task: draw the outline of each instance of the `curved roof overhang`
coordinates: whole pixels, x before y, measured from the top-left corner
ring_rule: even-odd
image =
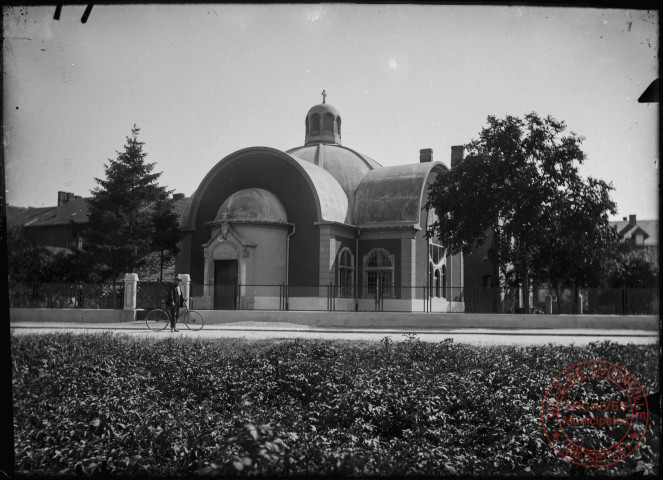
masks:
[[[446,166],[440,162],[427,162],[423,163],[386,167],[368,172],[358,187],[355,199],[354,215],[355,225],[364,228],[406,226],[420,227],[422,211],[427,193],[427,186],[437,173],[447,170]]]
[[[181,217],[180,230],[196,230],[198,210],[210,187],[219,176],[223,174],[225,170],[246,158],[259,156],[287,163],[300,173],[314,201],[317,214],[317,221],[324,221],[343,222],[346,217],[348,206],[348,199],[340,184],[327,172],[321,168],[276,149],[265,147],[250,147],[235,152],[220,160],[206,175],[196,190]],[[257,175],[253,170],[250,174]]]

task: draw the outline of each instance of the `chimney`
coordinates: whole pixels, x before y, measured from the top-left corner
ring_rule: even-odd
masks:
[[[433,151],[430,147],[426,149],[421,149],[420,152],[420,163],[432,162],[433,160]]]
[[[636,215],[634,213],[633,215],[629,215],[629,225],[635,226],[637,223],[636,219]]]
[[[67,203],[71,200],[75,198],[75,197],[74,193],[70,192],[69,191],[66,195],[66,201]]]
[[[185,194],[181,193],[174,193],[173,196],[173,200],[177,201],[185,198]]]
[[[465,157],[465,148],[462,144],[458,146],[451,146],[451,168],[453,169],[461,163]]]
[[[57,206],[60,206],[66,203],[67,201],[67,193],[63,191],[58,191]]]

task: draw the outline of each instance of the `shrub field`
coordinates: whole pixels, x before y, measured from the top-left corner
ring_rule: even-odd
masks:
[[[166,476],[189,475],[266,475],[270,476],[367,475],[612,475],[658,473],[658,417],[654,417],[638,450],[620,463],[599,470],[575,466],[556,453],[546,439],[541,424],[541,405],[547,386],[557,374],[578,360],[606,360],[623,366],[637,378],[647,394],[658,391],[658,346],[623,346],[608,342],[581,347],[474,347],[446,342],[428,344],[409,334],[399,343],[385,337],[382,342],[195,340],[174,337],[163,340],[135,339],[116,334],[60,334],[11,336],[16,473],[33,476],[65,474]]]

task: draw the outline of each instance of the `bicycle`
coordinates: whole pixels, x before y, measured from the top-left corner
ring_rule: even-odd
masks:
[[[147,326],[150,330],[159,331],[166,329],[170,324],[170,313],[164,309],[156,308],[147,313],[146,322]],[[184,307],[180,308],[180,315],[177,317],[178,321],[182,320],[188,329],[195,331],[203,329],[204,323],[202,315],[196,311],[189,309],[185,302]]]

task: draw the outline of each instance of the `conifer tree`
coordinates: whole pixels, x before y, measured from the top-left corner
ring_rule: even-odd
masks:
[[[172,202],[168,199],[170,192],[158,183],[161,173],[154,171],[155,164],[146,162],[146,153],[142,151],[144,143],[138,140],[139,129],[134,125],[123,151],[119,152],[116,159],[110,159],[105,168],[106,177],[102,179],[96,178],[98,185],[92,192],[93,196],[89,204],[89,219],[85,237],[88,249],[95,257],[105,277],[116,280],[120,274],[135,272],[156,244],[162,249],[175,251],[178,238],[176,219],[172,212]]]

